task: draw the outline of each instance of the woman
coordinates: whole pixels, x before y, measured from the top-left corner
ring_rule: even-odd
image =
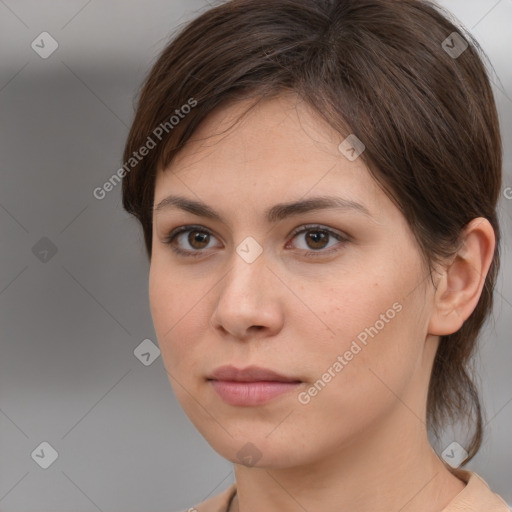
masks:
[[[150,264],[149,295],[154,326],[172,387],[186,414],[208,442],[221,455],[235,464],[236,484],[195,507],[199,511],[233,512],[321,510],[436,512],[465,510],[506,511],[508,507],[477,474],[459,469],[479,451],[483,433],[480,405],[469,367],[477,336],[492,306],[492,292],[499,265],[499,228],[495,209],[501,186],[501,144],[495,102],[475,41],[458,29],[434,4],[412,0],[234,0],[209,10],[187,25],[164,50],[146,80],[124,152],[123,206],[141,222]],[[437,455],[428,439],[453,422],[468,426]]]

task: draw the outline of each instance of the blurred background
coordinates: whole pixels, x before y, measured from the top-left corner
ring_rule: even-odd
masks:
[[[122,148],[133,116],[135,95],[156,57],[177,28],[210,7],[204,0],[0,0],[0,101],[2,117],[0,143],[2,185],[0,191],[2,264],[0,270],[1,353],[0,358],[0,508],[1,512],[64,511],[178,511],[221,491],[234,481],[231,463],[218,456],[197,431],[176,402],[158,350],[149,310],[147,290],[148,268],[140,227],[122,210],[120,184],[101,201],[92,195],[122,164]],[[503,263],[497,287],[495,313],[481,337],[480,372],[487,419],[485,445],[467,468],[479,474],[512,505],[512,379],[510,374],[512,318],[511,236],[512,232],[512,67],[509,59],[512,48],[512,0],[449,0],[438,2],[455,14],[477,38],[493,65],[492,78],[499,110],[505,151],[503,193],[500,203]]]

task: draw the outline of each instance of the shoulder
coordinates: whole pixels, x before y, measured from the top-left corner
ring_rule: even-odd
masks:
[[[461,469],[453,470],[452,471],[457,477],[466,482],[466,486],[448,505],[442,512],[511,512],[511,510],[502,498],[491,490],[486,482],[476,473]]]
[[[185,510],[178,512],[227,512],[229,504],[236,491],[236,484],[233,484],[220,493],[213,496],[203,501],[196,505]]]

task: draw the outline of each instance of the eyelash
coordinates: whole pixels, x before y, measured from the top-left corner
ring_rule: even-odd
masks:
[[[329,255],[340,250],[339,246],[344,246],[349,240],[349,236],[344,236],[331,230],[331,229],[318,225],[306,225],[293,231],[291,235],[292,239],[300,234],[312,231],[324,232],[338,240],[341,243],[328,250],[307,251],[303,254],[308,257],[316,257]],[[163,240],[163,243],[171,246],[171,248],[176,254],[187,257],[200,257],[204,255],[205,250],[197,250],[191,251],[182,249],[173,245],[174,240],[181,234],[193,231],[209,234],[210,236],[214,236],[211,231],[201,226],[186,225],[175,229]]]

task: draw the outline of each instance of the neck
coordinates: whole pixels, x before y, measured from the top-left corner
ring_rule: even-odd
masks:
[[[270,512],[290,512],[300,510],[327,510],[369,512],[377,510],[385,512],[441,512],[466,485],[451,473],[434,452],[429,444],[424,424],[404,407],[401,422],[379,426],[379,432],[370,429],[356,440],[336,451],[330,445],[316,461],[308,461],[301,466],[285,467],[275,464],[267,468],[251,467],[235,464],[237,494],[232,504],[231,512],[256,512],[262,510]]]

